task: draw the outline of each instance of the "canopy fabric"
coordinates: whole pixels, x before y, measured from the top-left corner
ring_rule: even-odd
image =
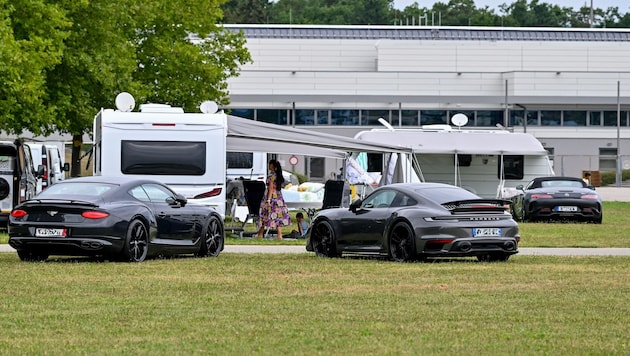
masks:
[[[464,131],[453,130],[433,131],[409,130],[404,129],[395,131],[375,129],[375,130],[361,132],[354,137],[363,140],[378,142],[395,142],[402,146],[410,147],[415,154],[477,154],[500,155],[534,155],[541,156],[549,154],[534,136],[524,133],[515,133],[504,131],[476,131],[472,130]]]
[[[309,130],[299,129],[292,127],[261,122],[228,115],[227,151],[246,152],[256,151],[283,154],[291,154],[339,158],[343,158],[350,152],[407,153],[412,152],[409,147],[374,142]]]

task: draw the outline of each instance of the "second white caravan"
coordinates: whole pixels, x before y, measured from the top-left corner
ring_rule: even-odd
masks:
[[[224,217],[225,213],[226,145],[227,127],[227,116],[223,113],[184,113],[183,109],[161,104],[141,104],[139,112],[121,111],[134,108],[135,104],[131,97],[132,105],[120,105],[117,97],[118,110],[102,109],[94,118],[94,175],[121,176],[129,176],[152,179],[163,182],[190,201],[213,207]]]

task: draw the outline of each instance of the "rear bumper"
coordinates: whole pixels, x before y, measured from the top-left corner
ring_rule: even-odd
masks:
[[[490,254],[499,254],[510,255],[518,253],[518,243],[517,238],[512,237],[484,238],[479,238],[471,237],[469,238],[459,238],[449,243],[444,243],[438,239],[421,239],[417,246],[417,253],[424,256],[447,257],[459,257],[474,256]]]
[[[114,237],[100,238],[90,238],[86,237],[80,238],[46,238],[24,237],[9,237],[9,245],[16,250],[28,250],[45,252],[50,255],[63,255],[78,256],[95,255],[114,254],[118,253],[122,250],[124,243],[123,239]]]
[[[580,201],[563,199],[550,199],[548,200],[541,200],[530,202],[527,208],[526,214],[529,218],[552,219],[569,219],[592,220],[596,220],[601,219],[602,215],[601,205],[598,201],[578,200]],[[573,207],[577,207],[577,211],[570,212],[566,211],[559,211],[558,208],[562,206]]]

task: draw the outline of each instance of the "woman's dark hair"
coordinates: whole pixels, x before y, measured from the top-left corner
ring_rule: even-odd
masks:
[[[282,173],[282,169],[280,164],[277,160],[273,160],[273,159],[268,162],[273,166],[273,170],[276,176],[276,190],[280,191],[282,187],[284,182],[285,181]]]

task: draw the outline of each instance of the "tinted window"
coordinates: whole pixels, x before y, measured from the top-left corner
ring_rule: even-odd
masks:
[[[478,196],[466,190],[460,188],[454,187],[434,187],[430,188],[417,189],[416,192],[425,197],[440,204],[448,202],[463,200],[478,199],[480,198]]]
[[[68,183],[59,183],[52,185],[38,195],[38,198],[52,198],[53,196],[56,198],[61,195],[75,195],[98,196],[116,187],[116,185],[107,183],[83,182],[70,182]]]
[[[173,175],[201,175],[205,174],[206,168],[206,142],[157,141],[121,141],[121,173],[128,174]]]
[[[162,203],[166,202],[166,198],[172,197],[172,192],[161,186],[153,184],[144,184],[142,187],[145,191],[152,202],[158,202]]]
[[[524,156],[520,155],[507,155],[503,157],[503,179],[512,179],[519,180],[523,179],[524,173]],[[501,179],[501,159],[498,162],[498,173],[497,178]]]
[[[396,195],[396,191],[388,190],[382,190],[374,193],[365,199],[366,200],[362,203],[362,207],[367,208],[386,208],[390,207]]]
[[[248,169],[253,167],[253,152],[227,152],[226,155],[227,168],[244,168]]]

